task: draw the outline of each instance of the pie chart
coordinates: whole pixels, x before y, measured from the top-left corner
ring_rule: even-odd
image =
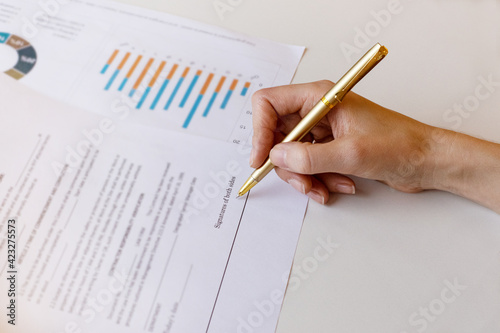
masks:
[[[18,59],[16,64],[11,68],[5,71],[6,74],[18,80],[22,78],[30,72],[34,67],[37,61],[37,56],[36,52],[34,48],[29,42],[22,38],[18,36],[8,33],[0,32],[0,48],[3,45],[11,48],[17,53]]]

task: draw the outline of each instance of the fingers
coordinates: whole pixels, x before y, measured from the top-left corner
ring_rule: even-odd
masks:
[[[328,201],[330,193],[333,192],[347,194],[355,194],[355,184],[351,179],[343,175],[337,174],[322,174],[314,176],[298,174],[283,169],[277,168],[275,170],[279,177],[291,185],[295,189],[301,193],[305,194],[320,204],[324,204]]]
[[[293,188],[303,194],[305,194],[312,199],[321,204],[325,204],[328,200],[329,196],[329,192],[325,185],[313,176],[293,173],[283,169],[275,168],[276,172],[279,177],[290,184]]]
[[[321,174],[314,176],[319,180],[325,185],[329,192],[332,192],[346,194],[355,194],[356,190],[355,189],[355,184],[353,180],[346,176],[340,174],[334,173],[329,173],[325,174]]]
[[[253,120],[253,126],[254,132],[252,142],[253,147],[250,160],[250,165],[255,168],[259,167],[266,159],[274,143],[275,132],[278,130],[278,118],[285,122],[280,126],[289,129],[296,125],[303,115],[307,113],[321,97],[333,84],[327,81],[321,81],[310,84],[303,84],[282,86],[273,88],[263,89],[255,93],[252,98]]]

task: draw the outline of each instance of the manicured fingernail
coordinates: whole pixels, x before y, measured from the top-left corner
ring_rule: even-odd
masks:
[[[345,194],[355,194],[355,186],[354,186],[350,184],[336,184],[335,189],[337,192]]]
[[[287,181],[292,187],[298,191],[303,194],[305,194],[305,188],[304,184],[299,181],[295,179],[291,179]]]
[[[281,145],[277,145],[272,149],[270,153],[270,157],[274,165],[279,167],[285,169],[287,168],[286,161],[286,149]]]
[[[319,203],[323,205],[325,204],[325,200],[324,196],[321,195],[317,192],[313,190],[311,190],[308,194],[307,192],[308,197]]]

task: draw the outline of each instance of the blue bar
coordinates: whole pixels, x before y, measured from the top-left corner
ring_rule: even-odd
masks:
[[[136,90],[134,89],[132,89],[129,94],[129,97],[133,97],[134,93],[135,95]]]
[[[166,79],[163,84],[153,102],[150,107],[150,110],[154,110],[161,97],[165,90],[170,80]]]
[[[122,82],[118,90],[121,91],[122,91],[128,81],[128,78],[125,78]]]
[[[187,128],[193,117],[204,95],[200,94],[197,99],[190,112],[183,125],[183,128]]]
[[[140,109],[145,101],[151,90],[151,87],[147,87],[144,94],[143,95],[139,103],[137,104],[136,109]]]
[[[168,110],[172,102],[178,91],[184,80],[184,79],[185,78],[181,77],[168,101],[165,107],[164,106],[164,110]]]
[[[221,109],[225,109],[232,95],[233,91],[231,90],[229,90],[225,97],[225,98],[221,106]]]
[[[203,117],[207,117],[212,106],[218,94],[217,92],[214,92],[205,110],[203,114]]]
[[[199,75],[196,75],[191,83],[182,100],[179,106],[179,107],[183,108],[188,99],[196,83],[199,78]]]
[[[105,90],[109,90],[111,86],[116,78],[120,71],[120,70],[117,69],[112,76],[105,88]]]
[[[241,93],[241,96],[246,96],[247,92],[248,92],[248,88],[246,87],[244,87]]]
[[[103,68],[101,72],[101,74],[104,74],[107,70],[109,67],[109,66],[107,63]]]

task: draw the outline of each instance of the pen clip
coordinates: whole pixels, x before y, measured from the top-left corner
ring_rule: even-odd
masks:
[[[352,77],[351,81],[348,82],[346,86],[343,90],[350,89],[366,75],[378,62],[384,58],[387,53],[388,53],[386,48],[382,46],[382,47],[385,51],[385,53],[381,53],[380,49],[379,52],[372,57],[369,61],[364,64],[363,63],[363,67],[359,69],[357,73]],[[352,82],[355,81],[357,82]]]
[[[324,96],[329,100],[336,99],[341,102],[345,95],[388,54],[387,48],[377,43],[361,58],[357,61],[347,73],[340,79],[332,90]]]

